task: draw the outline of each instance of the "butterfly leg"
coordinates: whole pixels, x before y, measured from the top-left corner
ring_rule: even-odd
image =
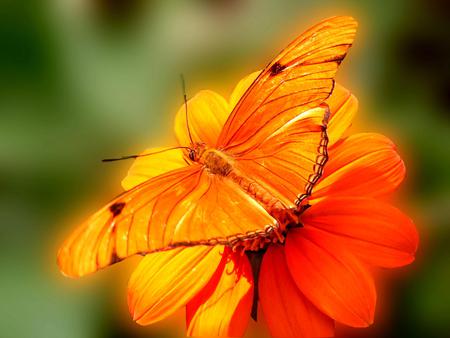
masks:
[[[270,214],[278,221],[279,227],[276,232],[280,232],[280,234],[275,234],[278,236],[280,235],[284,237],[286,233],[286,228],[297,227],[301,227],[302,225],[300,218],[301,212],[296,208],[284,208],[282,209],[275,209],[271,210]]]

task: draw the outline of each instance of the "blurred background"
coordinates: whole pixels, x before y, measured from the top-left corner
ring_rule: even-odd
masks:
[[[189,96],[206,87],[228,96],[235,83],[246,74],[261,68],[292,39],[309,26],[328,16],[346,14],[358,19],[360,26],[356,41],[340,70],[338,80],[353,91],[359,99],[360,107],[354,131],[376,131],[388,135],[398,146],[407,166],[408,176],[399,193],[398,205],[416,221],[422,239],[416,261],[412,266],[380,273],[378,305],[375,324],[366,330],[338,328],[338,337],[450,337],[450,123],[450,31],[448,23],[450,3],[444,0],[353,1],[245,0],[144,1],[138,0],[73,0],[21,1],[3,0],[0,4],[0,267],[0,336],[7,338],[37,338],[182,337],[184,332],[183,311],[155,326],[141,327],[131,321],[126,304],[126,286],[128,277],[137,260],[133,259],[83,279],[71,280],[60,275],[56,265],[56,252],[63,238],[81,221],[121,190],[120,182],[131,162],[101,163],[102,158],[136,153],[150,146],[166,145],[172,142],[172,119],[182,100],[179,74],[184,72]],[[267,334],[263,324],[251,323],[248,336],[263,337]]]

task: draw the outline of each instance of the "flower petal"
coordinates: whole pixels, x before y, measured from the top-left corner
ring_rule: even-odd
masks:
[[[384,267],[397,267],[413,262],[418,243],[418,235],[413,223],[406,215],[390,205],[372,198],[356,197],[335,197],[324,199],[307,210],[302,216],[302,221],[305,226],[312,226],[337,236],[344,246],[349,250],[371,264]]]
[[[136,322],[142,325],[147,325],[163,319],[182,307],[196,295],[210,280],[221,261],[224,248],[220,246],[214,247],[197,246],[195,247],[183,248],[149,254],[144,257],[132,275],[128,287],[128,303],[130,312]]]
[[[190,131],[194,142],[206,143],[211,146],[215,145],[218,137],[229,114],[229,108],[228,104],[224,98],[215,92],[207,90],[202,90],[188,101],[188,119]],[[180,145],[187,146],[191,144],[186,121],[185,105],[182,105],[176,115],[175,120],[175,134]]]
[[[188,331],[188,336],[222,336],[233,337],[242,336],[245,332],[249,321],[253,295],[253,280],[251,266],[246,256],[227,250],[223,257],[220,267],[205,288],[187,304],[186,312]]]
[[[257,77],[261,72],[260,70],[252,73],[246,76],[238,82],[231,95],[229,100],[230,112],[236,105],[240,99],[255,80]]]
[[[322,236],[322,232],[313,228],[303,228],[290,231],[287,237],[286,246],[286,258],[289,269],[294,280],[301,291],[314,305],[327,315],[339,322],[356,327],[367,327],[373,322],[376,298],[376,294],[373,280],[366,268],[337,241],[331,240],[329,236]]]
[[[260,303],[272,337],[297,337],[301,338],[318,337],[332,337],[334,334],[334,321],[319,310],[301,293],[291,276],[286,263],[284,248],[278,245],[271,245],[264,255],[261,267],[259,282]]]
[[[358,108],[358,102],[355,96],[342,86],[336,83],[333,91],[330,97],[325,101],[329,106],[331,114],[330,117],[327,130],[329,141],[328,145],[330,146],[337,142],[345,133],[351,125]]]
[[[361,133],[353,135],[338,143],[329,150],[329,160],[324,169],[324,173],[322,178],[315,187],[311,199],[312,203],[317,202],[318,199],[335,194],[346,195],[379,197],[393,192],[402,181],[405,175],[405,167],[402,160],[396,151],[395,146],[390,140],[382,135],[373,133]]]
[[[174,149],[163,151],[165,148],[150,148],[139,154],[146,156],[139,157],[134,161],[128,172],[126,177],[122,181],[122,185],[125,190],[129,190],[153,177],[158,176],[172,170],[178,169],[186,166],[187,165],[183,158],[183,151],[180,149]]]

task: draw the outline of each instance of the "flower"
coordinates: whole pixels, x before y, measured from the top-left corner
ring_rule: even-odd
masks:
[[[146,255],[131,276],[128,289],[128,300],[130,312],[137,323],[147,325],[163,319],[186,305],[187,334],[194,336],[243,336],[255,305],[259,303],[272,337],[329,337],[334,335],[335,321],[354,327],[366,327],[373,323],[376,298],[374,280],[368,270],[371,266],[392,268],[412,263],[418,244],[418,235],[410,219],[388,203],[387,199],[401,183],[405,175],[405,167],[392,142],[381,134],[367,133],[345,136],[357,109],[357,101],[346,89],[337,85],[331,97],[327,100],[331,113],[328,129],[329,141],[329,159],[322,177],[306,202],[301,218],[302,227],[288,229],[285,243],[269,244],[257,251],[234,251],[224,246],[207,247],[203,246],[180,248]],[[236,87],[228,101],[212,91],[201,91],[188,102],[189,121],[192,137],[213,145],[231,109],[256,77],[257,71],[243,79]],[[124,189],[129,189],[152,177],[186,165],[181,149],[141,158],[135,161],[123,183]],[[175,132],[180,145],[189,144],[189,136],[186,131],[185,111],[183,106],[175,118]],[[154,152],[158,149],[148,149],[144,153]]]

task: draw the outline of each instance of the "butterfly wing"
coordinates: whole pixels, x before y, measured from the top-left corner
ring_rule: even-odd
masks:
[[[63,245],[58,254],[58,263],[62,272],[67,275],[76,277],[88,274],[135,254],[143,254],[181,246],[200,245],[233,244],[241,239],[259,235],[267,235],[276,225],[275,220],[257,203],[247,195],[233,182],[210,174],[199,165],[193,165],[155,177],[122,194],[91,217],[74,232]]]
[[[260,74],[238,102],[226,122],[218,140],[217,146],[235,154],[239,155],[256,148],[275,131],[296,116],[311,108],[316,107],[330,96],[334,86],[334,79],[337,69],[347,52],[353,41],[357,25],[356,21],[350,17],[334,17],[319,23],[305,32],[296,39],[271,62]]]
[[[218,146],[236,156],[238,169],[244,172],[279,197],[290,196],[301,190],[298,185],[304,183],[304,194],[311,189],[315,177],[321,173],[324,144],[326,137],[324,130],[324,112],[316,109],[313,113],[305,111],[323,102],[332,92],[336,70],[352,42],[357,23],[349,17],[337,17],[325,21],[313,27],[298,38],[273,61],[263,71],[239,101],[227,121],[219,137]],[[229,244],[267,234],[278,225],[266,211],[231,180],[211,175],[200,166],[194,165],[152,178],[121,195],[92,216],[73,233],[59,251],[58,260],[61,270],[68,276],[82,276],[138,253],[143,254],[179,246]],[[308,151],[303,145],[308,144]]]
[[[352,17],[334,17],[321,22],[305,32],[295,40],[272,61],[258,76],[239,100],[225,124],[217,145],[236,156],[236,167],[244,175],[251,178],[277,198],[287,207],[293,207],[310,194],[314,185],[321,176],[327,157],[327,146],[328,140],[326,129],[328,118],[326,102],[334,90],[334,77],[338,67],[345,56],[354,39],[357,23]]]
[[[294,204],[298,205],[302,200],[310,196],[313,188],[322,175],[323,169],[328,157],[328,145],[336,142],[351,124],[354,115],[357,109],[357,100],[347,89],[337,84],[329,98],[317,108],[308,110],[300,114],[277,130],[255,149],[246,153],[237,159],[236,166],[241,173],[251,177],[260,185],[281,201],[287,207],[294,207]]]
[[[327,146],[328,140],[325,127],[327,123],[328,113],[328,106],[311,109],[302,113],[279,129],[259,145],[257,149],[253,150],[238,158],[235,163],[237,170],[246,176],[251,178],[277,199],[287,208],[292,208],[299,204],[301,200],[310,195],[313,187],[322,174],[324,164],[327,160]]]

